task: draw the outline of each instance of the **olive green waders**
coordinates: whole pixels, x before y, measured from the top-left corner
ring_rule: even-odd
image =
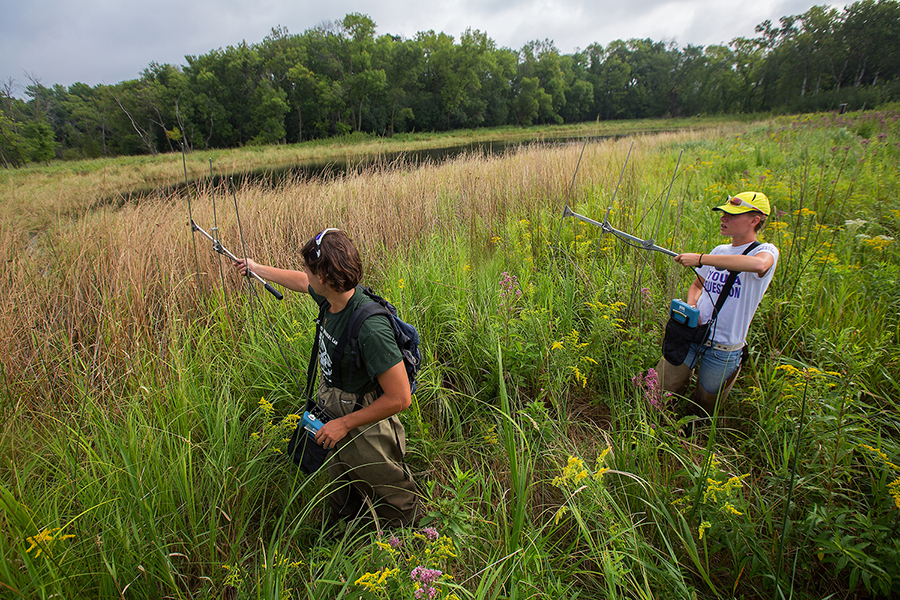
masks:
[[[692,368],[685,364],[676,366],[662,358],[657,365],[656,370],[661,389],[673,392],[679,395],[683,395],[691,382],[694,372]],[[689,400],[691,404],[700,408],[711,417],[715,412],[717,402],[723,404],[732,389],[741,369],[740,365],[735,372],[723,384],[717,394],[709,394],[698,381]]]
[[[331,481],[329,503],[334,515],[340,518],[352,519],[364,513],[366,506],[365,497],[371,501],[378,517],[391,526],[401,526],[411,524],[417,515],[418,505],[417,489],[410,472],[404,462],[405,446],[405,431],[397,416],[393,415],[387,419],[349,431],[326,462]],[[356,394],[345,392],[339,389],[320,385],[318,392],[319,405],[324,407],[336,417],[341,417],[355,411],[358,399],[360,409],[375,400],[378,394],[374,391],[360,397]]]

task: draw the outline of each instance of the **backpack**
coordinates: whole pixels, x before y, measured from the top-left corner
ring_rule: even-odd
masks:
[[[356,369],[363,368],[362,357],[359,345],[359,331],[364,321],[372,316],[379,315],[387,316],[391,324],[395,340],[400,351],[409,382],[411,394],[417,390],[416,376],[421,366],[420,337],[415,327],[399,318],[396,307],[367,287],[361,287],[362,292],[373,301],[364,303],[351,314],[348,324],[338,341],[333,362],[332,382],[336,387],[340,387],[341,360],[348,347]]]

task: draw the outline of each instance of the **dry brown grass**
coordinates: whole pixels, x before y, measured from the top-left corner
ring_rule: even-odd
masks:
[[[59,218],[39,234],[0,223],[0,254],[6,265],[0,315],[0,357],[11,398],[73,398],[80,385],[114,395],[129,385],[141,384],[134,376],[145,351],[164,358],[158,364],[172,364],[166,358],[178,350],[179,322],[210,313],[209,293],[220,287],[216,257],[199,233],[196,238],[203,293],[199,294],[186,197],[158,194],[120,208],[108,206],[63,218],[65,207],[85,206],[98,192],[46,182],[58,190]],[[379,165],[322,181],[290,181],[274,188],[252,183],[235,191],[248,253],[261,262],[292,268],[300,266],[296,251],[303,242],[326,226],[343,228],[359,243],[369,265],[418,248],[428,239],[466,235],[477,249],[510,218],[525,218],[561,211],[581,149],[581,143],[551,148],[526,148],[500,156],[465,155],[442,165],[428,164],[411,170],[401,163]],[[686,132],[637,139],[619,198],[656,196],[667,184],[672,165],[648,156],[658,150],[704,134]],[[581,197],[591,190],[614,190],[630,139],[588,144],[569,204],[577,208]],[[223,187],[197,189],[192,202],[194,220],[207,231],[213,227],[212,196],[215,192],[219,230],[224,244],[237,255],[243,254],[232,195]],[[232,277],[231,288],[240,283]]]

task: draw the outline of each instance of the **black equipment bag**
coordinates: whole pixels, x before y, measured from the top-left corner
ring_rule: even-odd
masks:
[[[317,443],[307,430],[301,426],[302,418],[297,424],[288,444],[288,454],[294,463],[306,474],[311,474],[317,471],[324,463],[330,451]],[[321,335],[321,325],[324,312],[327,308],[327,302],[320,312],[310,359],[307,376],[307,383],[305,394],[307,400],[306,410],[317,417],[323,424],[334,418],[332,414],[318,405],[315,398],[316,362]]]
[[[288,444],[288,453],[294,463],[306,474],[311,474],[317,471],[324,463],[330,451],[318,444],[310,433],[302,427],[299,421]],[[309,398],[305,409],[317,417],[324,424],[334,417],[328,411],[321,407],[313,400]]]
[[[738,275],[738,271],[729,271],[729,275],[725,282],[721,291],[709,322],[692,327],[670,316],[667,323],[663,343],[663,355],[666,361],[675,366],[683,364],[692,343],[704,344],[710,335],[711,327],[729,295]],[[754,240],[742,254],[746,255],[761,244]]]

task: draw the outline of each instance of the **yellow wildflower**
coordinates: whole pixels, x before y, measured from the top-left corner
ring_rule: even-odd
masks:
[[[725,503],[724,507],[727,510],[732,514],[738,516],[743,516],[743,513],[742,513],[735,508],[731,503]]]
[[[286,416],[282,419],[282,426],[286,429],[294,429],[299,421],[303,418],[301,415],[293,413]]]
[[[76,537],[73,535],[56,535],[62,528],[55,528],[51,529],[45,528],[36,535],[25,539],[30,545],[26,552],[29,553],[36,548],[35,557],[39,557],[44,550],[48,555],[57,541],[69,539]]]
[[[395,569],[384,569],[378,572],[366,573],[354,582],[355,585],[361,586],[372,592],[378,592],[382,590],[387,579],[399,573],[399,568]]]
[[[600,455],[597,460],[598,464],[604,461],[606,457],[611,451],[611,447],[607,446]]]
[[[711,523],[707,521],[703,521],[700,525],[698,531],[699,536],[699,540],[702,540],[704,536],[706,531],[711,527]]]
[[[561,475],[553,479],[553,485],[560,487],[569,482],[576,483],[588,477],[587,471],[584,466],[583,460],[574,456],[569,456],[568,462]]]
[[[556,512],[553,521],[553,525],[557,525],[562,517],[568,512],[568,507],[562,505]]]
[[[484,437],[484,441],[490,445],[494,445],[498,444],[499,440],[498,434],[496,431],[496,425],[492,425],[488,430],[487,434]]]
[[[577,366],[570,367],[574,374],[577,382],[580,382],[583,388],[586,388],[587,380],[586,376],[583,375]]]
[[[889,492],[894,500],[896,508],[900,509],[900,476],[887,486]]]
[[[224,585],[234,587],[239,587],[243,582],[243,572],[241,568],[237,566],[232,566],[227,564],[223,564],[222,567],[227,573],[224,581]]]
[[[445,558],[458,558],[453,541],[449,536],[442,536],[434,543],[433,550],[434,557],[439,560]]]

